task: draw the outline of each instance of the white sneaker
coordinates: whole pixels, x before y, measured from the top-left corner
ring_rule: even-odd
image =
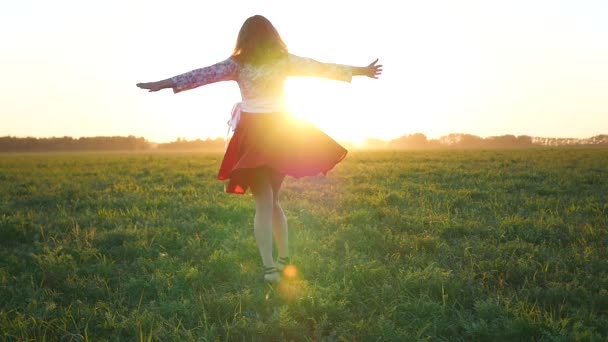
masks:
[[[266,282],[273,283],[278,283],[280,280],[280,276],[278,271],[276,267],[265,267],[264,272],[264,279]]]

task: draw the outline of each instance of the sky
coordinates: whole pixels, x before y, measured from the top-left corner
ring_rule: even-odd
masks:
[[[154,142],[170,142],[179,137],[188,139],[225,137],[231,108],[240,98],[236,82],[222,82],[175,94],[169,90],[152,93],[136,88],[135,83],[160,80],[224,60],[231,54],[240,26],[247,17],[261,13],[273,22],[292,53],[325,62],[364,66],[378,57],[385,71],[379,80],[356,76],[351,83],[316,78],[290,78],[287,84],[288,104],[294,114],[312,122],[336,139],[358,142],[370,137],[387,140],[419,132],[433,138],[452,133],[468,133],[484,137],[504,134],[583,138],[608,132],[608,1],[572,0],[508,0],[343,1],[339,0],[277,1],[108,0],[95,2],[70,0],[19,0],[0,3],[0,136],[140,136]]]

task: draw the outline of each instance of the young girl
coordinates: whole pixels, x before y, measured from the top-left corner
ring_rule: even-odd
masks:
[[[264,267],[264,279],[272,284],[280,280],[279,274],[289,263],[287,218],[279,204],[279,192],[285,176],[301,177],[327,173],[346,156],[347,151],[331,138],[314,126],[295,122],[287,116],[284,95],[284,83],[287,76],[315,76],[350,82],[353,76],[365,76],[376,79],[382,72],[382,66],[377,64],[377,59],[366,67],[359,67],[324,63],[290,54],[274,26],[264,16],[256,15],[247,19],[241,27],[233,53],[229,58],[219,63],[157,82],[137,83],[138,87],[152,92],[171,87],[175,93],[216,82],[232,80],[238,83],[242,99],[233,112],[233,125],[238,120],[234,134],[229,143],[217,176],[218,180],[229,180],[225,192],[243,195],[249,187],[255,200],[256,208],[254,223],[255,235]],[[273,234],[278,248],[278,260],[274,263],[272,253],[272,238]]]

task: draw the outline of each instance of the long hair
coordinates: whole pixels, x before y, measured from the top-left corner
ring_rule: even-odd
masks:
[[[239,32],[234,50],[231,56],[241,63],[258,65],[272,62],[287,56],[287,48],[276,29],[268,19],[260,15],[255,15],[247,19],[243,24]]]

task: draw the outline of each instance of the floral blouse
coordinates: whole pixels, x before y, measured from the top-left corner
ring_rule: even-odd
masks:
[[[308,58],[300,57],[289,53],[287,58],[275,63],[258,66],[247,64],[240,64],[231,58],[210,66],[194,70],[171,78],[174,85],[173,89],[176,93],[216,82],[233,80],[237,82],[240,89],[242,100],[240,107],[243,112],[260,113],[282,112],[286,110],[284,98],[284,84],[287,76],[308,76],[321,77],[348,82],[352,81],[352,67],[338,64],[324,63]]]

